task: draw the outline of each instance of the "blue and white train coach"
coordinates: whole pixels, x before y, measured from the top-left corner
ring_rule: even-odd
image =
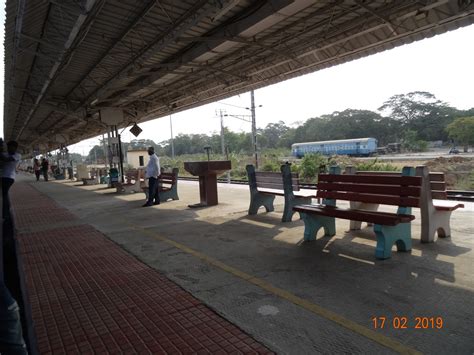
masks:
[[[302,158],[306,153],[319,153],[325,155],[338,155],[361,156],[371,156],[375,154],[377,150],[377,140],[374,138],[362,138],[358,139],[337,140],[325,141],[297,143],[292,145],[292,155],[298,158]]]

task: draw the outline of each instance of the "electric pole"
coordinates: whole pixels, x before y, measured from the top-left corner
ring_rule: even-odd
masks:
[[[216,110],[216,116],[217,114],[220,116],[221,134],[221,148],[222,154],[225,158],[226,155],[225,144],[225,134],[224,123],[223,118],[226,112],[224,111],[226,110],[218,109],[220,110]],[[230,183],[230,173],[229,171],[226,173],[227,177],[227,183]]]
[[[256,122],[255,107],[254,90],[251,90],[251,109],[252,129],[252,142],[254,151],[255,159],[255,169],[258,170],[258,163],[257,142]]]
[[[172,125],[172,116],[170,113],[170,124],[171,140],[171,149],[172,159],[176,158],[175,157],[174,144],[173,132]]]
[[[108,152],[106,143],[104,134],[102,134],[102,142],[104,154],[104,162],[106,169],[108,165]]]

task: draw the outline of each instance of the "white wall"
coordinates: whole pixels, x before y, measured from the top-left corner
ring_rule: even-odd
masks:
[[[127,154],[127,161],[131,168],[140,168],[139,159],[140,156],[143,156],[143,164],[142,168],[146,166],[149,160],[149,156],[146,150],[142,150],[144,151],[128,151]]]

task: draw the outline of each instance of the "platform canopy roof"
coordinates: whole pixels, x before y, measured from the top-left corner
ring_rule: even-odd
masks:
[[[5,31],[5,95],[4,126],[6,139],[17,139],[26,151],[42,146],[52,150],[62,143],[71,144],[102,133],[107,130],[98,113],[107,108],[121,108],[124,115],[122,126],[163,116],[325,68],[474,23],[474,0],[431,0],[409,1],[387,0],[179,0],[7,0]]]

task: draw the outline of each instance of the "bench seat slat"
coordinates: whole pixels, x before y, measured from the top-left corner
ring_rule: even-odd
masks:
[[[430,186],[431,190],[441,191],[446,190],[446,184],[443,180],[443,182],[435,181],[430,181]]]
[[[174,183],[176,180],[172,178],[168,178],[164,177],[166,178],[159,177],[158,180],[163,181],[161,182]]]
[[[294,195],[297,197],[309,197],[316,198],[316,194],[314,190],[300,190],[298,191],[294,191]]]
[[[284,192],[282,190],[274,189],[269,189],[266,188],[262,189],[257,190],[261,193],[271,195],[284,196]],[[301,191],[301,190],[297,192],[293,192],[296,197],[308,197],[316,198],[314,191]]]
[[[280,189],[266,188],[259,188],[258,191],[260,193],[271,195],[285,196],[284,195],[284,191]]]
[[[447,192],[445,191],[431,191],[432,199],[448,200],[447,199]]]
[[[173,179],[165,179],[159,178],[158,180],[162,183],[165,183],[172,184],[176,181]]]
[[[329,190],[340,191],[355,192],[373,194],[383,195],[406,196],[414,196],[419,195],[420,191],[420,187],[407,186],[383,185],[365,184],[343,183],[333,183],[321,182],[317,184],[319,190]]]
[[[268,188],[279,189],[283,190],[283,182],[281,173],[273,172],[256,172],[256,177],[257,187]],[[299,178],[297,173],[292,173],[292,187],[293,191],[299,191],[300,187],[299,186]]]
[[[257,178],[262,177],[272,177],[279,176],[280,180],[281,178],[281,173],[277,172],[271,172],[257,171],[255,173],[257,177]],[[292,178],[298,177],[298,173],[291,173]]]
[[[383,204],[400,206],[409,207],[419,207],[419,199],[416,197],[400,197],[385,195],[366,194],[345,192],[325,191],[317,191],[317,197],[319,198],[334,199],[338,200],[355,201],[367,203],[378,204]]]
[[[274,175],[270,176],[260,176],[259,173],[256,173],[256,176],[257,180],[262,181],[282,181],[282,178],[280,173],[271,173]]]
[[[353,209],[343,209],[335,207],[320,205],[298,205],[294,207],[294,211],[300,212],[344,219],[361,221],[390,226],[394,226],[400,223],[408,223],[415,219],[415,216],[411,215],[403,215],[394,213],[382,212],[377,212]]]
[[[435,182],[433,181],[440,182],[444,182],[445,180],[445,174],[442,172],[430,172],[429,174],[429,178],[431,182]]]
[[[390,176],[370,175],[349,175],[327,174],[319,174],[318,182],[333,182],[356,183],[365,184],[388,185],[393,185],[416,186],[421,186],[421,178],[416,176],[396,176],[388,175]]]
[[[278,183],[261,182],[257,181],[257,188],[271,189],[278,190],[283,190],[283,184],[281,181]]]

